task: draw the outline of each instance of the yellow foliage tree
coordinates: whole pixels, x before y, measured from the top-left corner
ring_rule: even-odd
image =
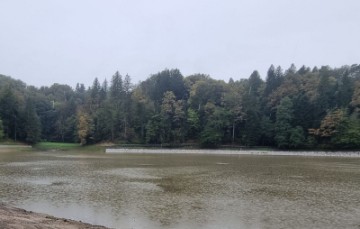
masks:
[[[309,134],[320,137],[327,138],[334,136],[338,131],[337,130],[338,127],[344,119],[345,117],[345,111],[342,109],[337,109],[332,112],[328,113],[321,122],[320,127],[321,128],[315,129],[309,129]]]
[[[77,128],[78,136],[80,140],[80,144],[84,146],[87,142],[88,137],[91,135],[92,131],[92,121],[89,115],[86,113],[82,111],[79,111],[77,115]]]

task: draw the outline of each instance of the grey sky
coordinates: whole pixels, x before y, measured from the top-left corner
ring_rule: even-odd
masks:
[[[185,76],[195,73],[205,73],[214,78],[227,80],[231,77],[236,80],[242,78],[248,78],[253,70],[258,70],[264,79],[267,70],[271,64],[288,68],[292,62],[298,67],[304,64],[311,67],[325,65],[336,67],[360,62],[360,1],[356,0],[198,0],[19,0],[0,0],[0,73],[19,79],[30,85],[40,86],[60,83],[74,86],[78,82],[90,85],[96,76],[101,81],[106,78],[109,80],[115,71],[119,70],[122,75],[129,74],[135,83],[166,68],[178,68]]]

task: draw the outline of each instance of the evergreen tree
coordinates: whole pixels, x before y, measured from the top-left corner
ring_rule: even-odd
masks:
[[[266,83],[265,89],[264,92],[264,96],[267,96],[279,86],[279,83],[278,83],[276,78],[275,69],[274,65],[271,65],[267,72]]]
[[[132,140],[130,138],[130,137],[132,130],[131,126],[132,108],[132,104],[131,89],[132,91],[131,77],[127,74],[124,79],[123,85],[124,97],[123,105],[124,117],[124,138],[128,141]]]
[[[278,147],[281,148],[289,148],[290,144],[290,137],[292,129],[291,123],[293,118],[293,105],[291,99],[288,97],[284,97],[286,98],[282,99],[277,109],[276,116],[275,130],[276,132],[275,139]]]
[[[251,75],[249,79],[247,87],[245,89],[243,97],[244,115],[244,124],[242,130],[242,143],[246,145],[259,145],[261,136],[261,103],[260,105],[261,94],[263,86],[263,82],[260,77],[257,71],[254,71]]]
[[[0,141],[3,140],[4,136],[4,132],[2,120],[0,118]]]
[[[124,97],[123,85],[123,81],[122,76],[118,73],[120,72],[117,72],[113,75],[110,88],[110,96],[109,101],[112,108],[111,110],[112,112],[111,120],[109,120],[111,124],[111,140],[113,141],[116,139],[120,139],[122,134],[123,126],[124,114],[124,110],[122,109]]]
[[[0,95],[0,118],[2,119],[3,123],[5,136],[12,139],[17,140],[19,133],[19,128],[20,124],[19,121],[20,117],[19,112],[19,103],[12,90],[8,85]]]
[[[300,75],[304,75],[312,71],[311,70],[311,69],[307,67],[304,65],[296,72]]]
[[[28,143],[34,144],[38,142],[40,140],[41,132],[41,125],[40,120],[35,110],[33,103],[29,98],[26,103],[25,112],[25,130],[26,136],[25,141]]]
[[[108,92],[108,83],[106,79],[105,79],[102,84],[99,95],[99,100],[100,106],[104,104],[107,98]]]

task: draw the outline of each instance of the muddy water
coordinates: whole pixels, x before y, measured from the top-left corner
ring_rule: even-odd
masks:
[[[360,229],[360,158],[242,155],[185,155],[151,154],[121,155],[98,153],[81,154],[74,152],[39,152],[29,153],[1,152],[0,157],[0,201],[30,210],[116,228],[355,228]]]

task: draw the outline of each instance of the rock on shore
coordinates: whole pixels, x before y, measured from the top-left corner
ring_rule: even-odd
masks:
[[[36,213],[22,209],[5,205],[5,204],[0,203],[0,228],[13,229],[74,229],[107,229],[106,227],[102,226],[93,225],[77,221],[61,218],[54,217],[46,214]]]

